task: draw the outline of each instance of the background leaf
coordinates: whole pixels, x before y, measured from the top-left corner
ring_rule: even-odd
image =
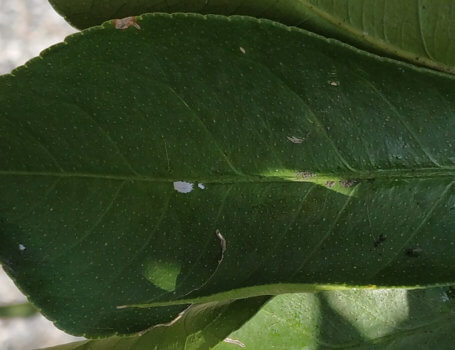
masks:
[[[455,3],[444,0],[402,0],[398,1],[376,0],[241,0],[170,0],[166,1],[155,0],[50,0],[51,4],[72,24],[80,29],[96,25],[110,19],[142,14],[146,12],[183,12],[212,13],[228,15],[237,14],[272,19],[288,25],[300,26],[304,28],[330,37],[334,37],[371,51],[450,73],[455,73],[455,46],[453,42],[452,34],[455,30]]]
[[[19,304],[5,305],[1,305],[0,308],[0,318],[25,317],[28,317],[34,315],[37,311],[35,307],[29,303],[21,303]]]
[[[266,343],[268,349],[284,349],[295,350],[304,348],[309,350],[334,349],[436,349],[447,350],[452,349],[455,339],[455,302],[453,288],[431,288],[415,290],[394,289],[386,290],[358,290],[323,292],[316,294],[288,294],[277,296],[267,304],[249,321],[240,329],[228,337],[241,342],[248,349],[263,348]],[[221,343],[214,349],[219,350],[238,349],[234,344]]]
[[[256,313],[269,297],[256,297],[242,300],[208,303],[201,305],[193,305],[177,320],[171,325],[164,325],[155,327],[143,334],[129,337],[115,337],[99,340],[90,340],[66,344],[47,349],[60,350],[130,350],[157,349],[164,350],[174,349],[199,350],[212,348],[237,329]]]
[[[455,78],[369,55],[341,44],[271,22],[244,18],[149,15],[137,18],[141,29],[115,30],[111,22],[73,36],[0,80],[0,259],[7,272],[38,307],[66,331],[91,337],[141,331],[153,324],[169,322],[191,303],[289,292],[365,286],[403,286],[453,284],[455,273],[454,203]],[[122,307],[133,304],[156,307],[147,309]]]

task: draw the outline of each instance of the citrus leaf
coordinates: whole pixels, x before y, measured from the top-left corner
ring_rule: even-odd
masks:
[[[136,20],[141,29],[115,30],[112,22],[75,35],[0,80],[0,259],[5,269],[30,299],[62,328],[71,333],[98,336],[135,332],[174,319],[188,304],[290,292],[353,287],[439,285],[455,283],[454,188],[455,78],[369,55],[341,44],[271,22],[242,17],[145,15]]]
[[[228,337],[251,349],[263,348],[266,343],[268,349],[287,349],[291,350],[304,349],[312,350],[321,349],[386,349],[391,350],[414,349],[436,349],[447,350],[452,349],[455,339],[455,301],[453,288],[431,288],[427,289],[411,290],[397,289],[368,291],[364,290],[322,292],[317,294],[288,294],[277,296],[262,308],[256,315],[237,331]],[[233,343],[221,343],[214,348],[218,350],[234,350],[238,348]]]
[[[81,341],[48,348],[48,350],[112,350],[134,350],[153,349],[168,350],[172,349],[199,350],[212,348],[241,326],[256,313],[270,297],[257,297],[246,299],[193,305],[171,324],[156,326],[142,334],[128,337],[120,337],[116,336],[104,339]]]
[[[420,65],[454,74],[455,70],[455,45],[451,45],[452,35],[455,29],[455,3],[445,0],[404,0],[398,1],[376,0],[280,0],[209,0],[174,0],[170,1],[154,0],[50,0],[51,4],[72,24],[80,29],[96,25],[110,19],[142,14],[146,12],[183,12],[212,13],[228,15],[238,14],[271,19],[289,25],[299,26],[327,36],[334,37],[380,54],[405,60]]]

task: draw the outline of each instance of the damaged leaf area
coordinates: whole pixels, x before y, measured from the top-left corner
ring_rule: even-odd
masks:
[[[140,25],[137,22],[136,17],[132,16],[133,17],[129,16],[131,17],[127,17],[120,19],[116,19],[112,22],[114,22],[114,28],[124,30],[132,26],[136,28],[137,29],[141,29]]]
[[[111,22],[75,35],[0,79],[0,259],[6,271],[44,314],[67,332],[93,337],[142,332],[153,325],[170,323],[190,305],[262,295],[353,287],[447,285],[455,282],[455,210],[455,146],[455,78],[360,52],[348,46],[272,22],[241,17],[182,15],[146,15],[136,18],[142,29],[117,30]],[[326,82],[340,82],[335,88]]]

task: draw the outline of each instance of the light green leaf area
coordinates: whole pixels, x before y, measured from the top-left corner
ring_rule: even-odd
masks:
[[[29,303],[20,303],[18,304],[0,305],[0,319],[4,318],[27,317],[34,315],[37,311],[35,307]]]
[[[111,22],[70,37],[0,80],[0,259],[6,271],[44,314],[70,333],[100,336],[141,331],[154,324],[172,321],[188,304],[264,295],[351,287],[442,285],[455,283],[455,141],[455,78],[373,56],[300,30],[250,18],[188,15],[146,15],[137,19],[141,29],[116,30]]]
[[[216,302],[194,305],[185,310],[182,315],[170,324],[157,326],[139,335],[124,337],[116,336],[104,339],[75,342],[45,349],[51,350],[141,350],[148,349],[171,350],[199,350],[212,348],[241,326],[257,312],[270,297],[257,297],[233,301]]]
[[[85,28],[96,25],[110,19],[142,14],[146,12],[184,12],[211,13],[227,15],[236,14],[272,19],[288,25],[299,26],[321,34],[336,38],[383,55],[399,58],[416,64],[455,74],[455,46],[452,39],[452,34],[455,30],[455,5],[452,1],[442,0],[402,0],[398,1],[378,0],[216,0],[166,0],[49,0],[52,4],[70,23],[79,28]]]
[[[387,290],[358,290],[323,292],[315,294],[288,294],[277,296],[268,303],[250,320],[242,328],[228,336],[230,343],[224,342],[215,347],[216,350],[237,350],[242,344],[248,349],[280,349],[295,350],[306,349],[311,350],[334,349],[385,349],[392,350],[415,349],[430,349],[451,350],[455,341],[455,297],[453,288],[431,288],[422,290],[391,289]]]

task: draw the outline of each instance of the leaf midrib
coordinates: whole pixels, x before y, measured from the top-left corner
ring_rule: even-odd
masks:
[[[120,175],[100,173],[62,172],[17,171],[0,170],[0,176],[27,176],[46,177],[69,178],[80,178],[121,181],[144,182],[167,183],[177,181],[203,181],[207,183],[252,183],[256,182],[260,183],[273,182],[306,182],[319,183],[322,181],[352,179],[361,181],[382,180],[419,179],[446,178],[455,178],[455,167],[441,167],[437,168],[395,169],[390,169],[371,171],[346,172],[332,173],[309,173],[308,177],[299,175],[300,172],[305,172],[305,169],[292,171],[293,170],[285,170],[286,174],[282,176],[262,175],[232,175],[228,176],[224,175],[208,177],[201,176],[197,177],[174,176],[172,177],[156,177],[131,174]]]

